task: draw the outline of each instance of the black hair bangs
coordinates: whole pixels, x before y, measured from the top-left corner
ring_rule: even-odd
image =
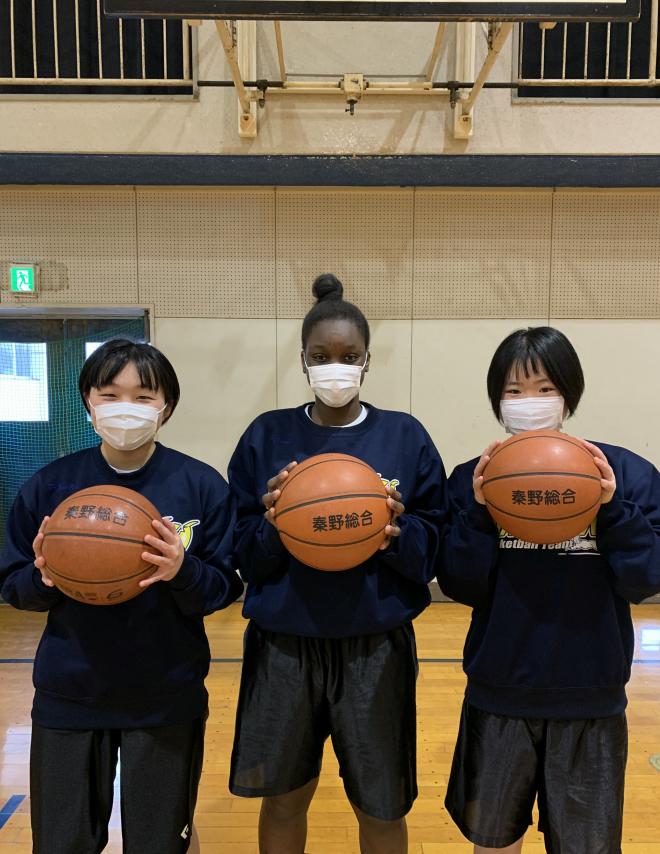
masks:
[[[535,354],[531,353],[516,359],[512,363],[507,376],[507,380],[512,375],[517,377],[521,375],[521,374],[527,379],[533,374],[540,372],[540,366],[537,358]]]
[[[122,348],[102,357],[96,371],[92,387],[99,388],[110,385],[122,370],[129,364],[133,364],[138,374],[142,387],[157,393],[160,389],[159,380],[152,360],[145,354],[136,348]]]

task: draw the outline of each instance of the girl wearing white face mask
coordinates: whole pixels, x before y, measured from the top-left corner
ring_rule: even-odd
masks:
[[[601,472],[602,506],[594,523],[577,538],[550,547],[518,541],[495,526],[486,509],[482,489],[484,469],[499,440],[490,444],[480,459],[458,466],[448,482],[454,515],[437,578],[447,596],[474,608],[464,654],[467,689],[445,806],[464,835],[475,844],[475,852],[520,852],[536,799],[547,851],[565,854],[620,854],[627,740],[625,683],[629,680],[634,638],[629,602],[636,603],[660,590],[660,476],[651,463],[620,447],[585,442]],[[555,328],[539,327],[515,331],[499,345],[488,370],[487,387],[493,411],[508,433],[539,429],[561,430],[564,420],[575,412],[585,385],[578,356],[567,338]]]
[[[244,614],[248,619],[230,784],[233,793],[247,797],[263,797],[259,829],[262,854],[297,854],[305,849],[308,808],[317,787],[324,742],[330,735],[342,769],[342,782],[360,825],[360,844],[363,854],[404,854],[408,850],[405,817],[417,793],[415,769],[415,697],[416,659],[412,621],[430,602],[429,588],[446,519],[445,475],[440,458],[424,427],[407,413],[386,411],[360,401],[360,387],[369,369],[370,328],[360,309],[342,299],[342,283],[330,275],[317,278],[313,290],[318,301],[303,321],[301,361],[315,400],[296,408],[264,413],[248,427],[229,464],[229,479],[239,501],[235,546],[241,572],[248,583]],[[297,561],[287,553],[272,522],[280,488],[297,461],[326,452],[343,452],[367,461],[389,485],[392,518],[383,547],[368,562],[344,572],[320,572]]]
[[[231,535],[235,517],[234,504],[224,479],[209,466],[155,442],[158,429],[172,414],[179,400],[179,384],[173,368],[164,355],[150,345],[115,339],[101,346],[85,362],[79,380],[79,391],[102,443],[59,459],[35,474],[21,489],[10,514],[5,548],[0,559],[0,591],[5,601],[17,608],[48,612],[47,624],[35,659],[31,770],[31,804],[33,847],[35,854],[70,854],[75,851],[99,852],[106,847],[118,750],[121,756],[122,840],[125,854],[180,854],[188,850],[202,759],[207,697],[204,681],[210,658],[202,617],[235,601],[244,587],[231,566]],[[146,590],[135,599],[103,608],[71,599],[54,587],[40,550],[49,515],[64,498],[80,489],[108,484],[128,487],[147,497],[162,514],[144,540],[160,554],[145,556],[157,569],[142,585]],[[89,505],[68,508],[75,514],[109,518],[109,507]]]

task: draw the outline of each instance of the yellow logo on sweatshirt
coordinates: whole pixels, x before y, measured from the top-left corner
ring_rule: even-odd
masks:
[[[379,472],[378,475],[380,477],[383,484],[386,488],[390,486],[393,490],[397,491],[400,485],[400,481],[397,479],[390,479],[384,478]]]
[[[182,523],[176,522],[172,516],[163,517],[173,523],[183,543],[184,548],[187,552],[192,542],[194,532],[193,528],[200,524],[200,519],[195,519]]]

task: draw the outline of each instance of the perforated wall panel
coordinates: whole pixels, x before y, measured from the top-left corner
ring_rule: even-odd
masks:
[[[0,287],[4,304],[31,305],[36,299],[12,295],[9,289],[8,264],[13,261],[36,262],[40,265],[41,291],[37,301],[42,304],[74,304],[115,305],[138,303],[137,282],[135,220],[135,199],[133,189],[57,188],[13,188],[0,190]]]
[[[501,318],[660,318],[660,191],[544,191],[207,188],[198,189],[1,187],[0,192],[0,286],[3,304],[100,305],[154,304],[157,317],[302,318],[312,304],[311,283],[320,272],[333,271],[345,282],[347,298],[356,302],[371,320]],[[37,300],[11,296],[6,268],[10,261],[34,261],[40,264],[42,292]]]
[[[413,190],[281,190],[277,189],[277,308],[279,318],[302,318],[313,304],[311,285],[318,273],[332,272],[342,280],[346,288],[345,297],[359,306],[370,319],[403,319],[411,317],[413,238],[412,220]]]
[[[657,191],[643,192],[580,192],[556,192],[554,206],[551,293],[551,315],[560,318],[660,318],[660,195]]]
[[[138,189],[138,263],[141,300],[155,305],[157,315],[186,317],[265,318],[275,316],[275,221],[274,190],[238,189],[153,190]]]
[[[415,201],[414,318],[458,318],[547,317],[550,254],[552,191],[525,192],[453,191],[417,190]]]
[[[179,406],[160,434],[161,441],[211,464],[224,474],[235,445],[250,421],[263,411],[276,407],[276,325],[274,320],[216,319],[180,318],[157,318],[155,326],[155,344],[165,352],[175,368],[181,384],[182,394]]]
[[[660,359],[660,319],[625,319],[581,320],[553,320],[553,324],[566,334],[578,353],[585,374],[585,391],[575,416],[566,422],[565,429],[573,435],[622,446],[641,455],[660,467],[660,402],[655,375]]]
[[[448,474],[457,465],[481,454],[488,443],[498,438],[505,438],[504,432],[493,415],[486,389],[486,376],[494,351],[501,341],[516,328],[540,324],[533,317],[501,320],[417,320],[413,321],[411,382],[412,386],[412,412],[428,430],[442,457]]]

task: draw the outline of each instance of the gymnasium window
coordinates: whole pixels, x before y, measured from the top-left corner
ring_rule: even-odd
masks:
[[[0,95],[32,95],[157,96],[191,95],[193,91],[193,73],[195,30],[180,20],[149,20],[109,18],[104,15],[101,0],[0,0]]]
[[[658,0],[641,0],[641,14],[639,22],[588,23],[557,23],[553,29],[541,29],[536,23],[520,25],[518,37],[518,79],[539,81],[546,80],[572,80],[576,85],[523,85],[518,87],[518,97],[526,99],[660,99],[660,84],[655,83],[660,75],[659,25],[653,14],[652,4]],[[647,81],[656,85],[626,85],[627,80]],[[584,79],[603,82],[596,85],[578,85]]]
[[[85,342],[85,359],[88,359],[92,354],[92,353],[106,342],[101,341],[97,342]]]
[[[0,342],[0,422],[32,422],[49,420],[48,394],[47,353],[45,343],[26,343]]]

